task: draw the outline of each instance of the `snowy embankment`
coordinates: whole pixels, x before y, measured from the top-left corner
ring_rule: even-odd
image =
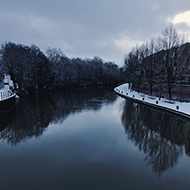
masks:
[[[151,96],[143,93],[139,93],[128,88],[128,84],[127,83],[114,88],[114,90],[115,92],[125,98],[148,105],[162,109],[169,111],[173,113],[180,114],[178,115],[184,116],[190,118],[190,103],[188,102],[183,102],[173,101],[163,98],[162,97],[159,101],[159,97]]]

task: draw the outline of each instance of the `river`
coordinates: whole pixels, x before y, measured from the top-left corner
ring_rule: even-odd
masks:
[[[114,93],[113,87],[106,88],[90,88],[50,93],[40,96],[36,95],[22,99],[10,113],[0,119],[0,190],[47,190],[51,189],[58,190],[73,190],[77,189],[86,190],[114,190],[159,189],[176,190],[181,188],[185,190],[190,188],[190,120],[176,116],[160,110],[139,104],[133,102],[120,97]]]

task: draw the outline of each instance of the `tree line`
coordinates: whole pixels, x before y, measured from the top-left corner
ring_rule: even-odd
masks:
[[[119,66],[112,62],[105,62],[100,58],[96,56],[92,59],[88,59],[74,58],[70,59],[60,49],[50,48],[47,49],[45,54],[35,45],[28,46],[20,44],[16,44],[11,42],[6,42],[1,45],[0,54],[0,66],[3,68],[4,72],[10,75],[16,89],[28,93],[37,92],[35,91],[43,92],[44,90],[55,89],[59,89],[73,87],[90,86],[95,85],[93,86],[108,84],[115,84],[120,82],[124,79],[121,78],[122,69],[118,67]]]
[[[185,57],[184,54],[184,50],[186,46],[185,41],[186,43],[185,35],[180,35],[174,27],[171,25],[165,28],[160,36],[156,38],[152,38],[150,41],[139,46],[134,47],[125,57],[125,61],[124,66],[126,81],[130,83],[131,88],[139,91],[146,87],[152,96],[154,86],[158,86],[157,87],[161,94],[163,87],[167,89],[169,98],[172,98],[172,93],[174,88],[179,81],[183,78],[184,72],[184,67],[186,59],[189,55]]]

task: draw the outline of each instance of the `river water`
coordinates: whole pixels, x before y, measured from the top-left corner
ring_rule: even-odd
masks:
[[[0,119],[0,190],[47,190],[52,189],[57,190],[102,190],[111,190],[162,189],[173,190],[190,188],[190,121],[165,112],[126,100],[116,95],[111,88],[89,88],[77,90],[52,93],[41,96],[35,95],[21,100],[13,110],[7,115]]]

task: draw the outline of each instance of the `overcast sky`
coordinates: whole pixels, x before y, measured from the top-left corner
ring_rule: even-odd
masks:
[[[190,0],[161,0],[157,1],[151,0],[0,0],[0,43],[7,41],[27,45],[36,44],[44,53],[48,47],[53,48],[60,48],[67,57],[71,58],[75,57],[86,58],[92,58],[97,55],[105,61],[112,61],[121,66],[124,64],[124,55],[128,53],[136,44],[141,44],[150,40],[151,38],[156,37],[172,22],[177,30],[190,35]]]

